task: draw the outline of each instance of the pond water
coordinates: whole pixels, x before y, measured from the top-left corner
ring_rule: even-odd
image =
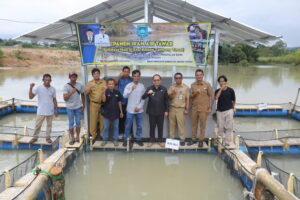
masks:
[[[129,199],[133,200],[148,199],[160,199],[165,200],[172,199],[176,200],[189,199],[200,199],[207,200],[214,199],[243,200],[242,187],[239,181],[236,177],[231,175],[225,164],[216,154],[186,153],[153,153],[142,152],[136,153],[114,152],[91,152],[80,155],[71,166],[69,171],[65,174],[66,185],[65,189],[66,193],[66,199],[79,199],[83,200],[94,199]]]

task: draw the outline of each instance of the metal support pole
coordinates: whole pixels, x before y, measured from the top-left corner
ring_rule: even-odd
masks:
[[[215,29],[214,46],[214,61],[213,65],[214,63],[213,78],[213,90],[215,91],[217,88],[217,84],[218,68],[218,54],[219,44],[219,40],[220,34],[218,29]],[[214,113],[216,109],[216,102],[217,101],[213,100],[212,108],[212,112]]]
[[[176,66],[172,66],[172,84],[176,83],[175,82],[174,76],[176,72],[177,71]]]
[[[88,81],[87,68],[87,66],[86,65],[82,65],[81,67],[82,83],[84,87],[85,88]],[[86,106],[84,110],[84,122],[83,126],[87,131],[88,129],[88,109],[89,105],[87,100],[87,96],[86,95],[85,102],[85,106]]]
[[[104,78],[107,78],[108,74],[107,69],[107,65],[104,65]]]
[[[217,83],[218,69],[218,55],[219,43],[220,33],[218,29],[215,29],[214,46],[214,61],[213,65],[214,63],[213,78],[213,88],[215,91],[217,87]]]
[[[196,22],[196,17],[194,16],[192,16],[192,22]]]
[[[148,23],[149,11],[148,7],[149,9],[149,0],[144,0],[144,22],[147,23]]]

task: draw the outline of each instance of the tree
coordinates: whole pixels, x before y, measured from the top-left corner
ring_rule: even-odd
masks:
[[[238,45],[237,45],[233,47],[231,56],[230,57],[230,63],[238,63],[243,60],[246,60],[247,58],[246,54],[242,51],[242,47]]]
[[[287,47],[286,43],[281,40],[277,41],[273,46],[271,46],[270,50],[272,51],[272,55],[275,56],[282,56],[287,54]]]

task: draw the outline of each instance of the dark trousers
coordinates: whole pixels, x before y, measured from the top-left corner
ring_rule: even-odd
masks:
[[[122,111],[124,116],[122,117],[124,118],[119,118],[119,134],[124,134],[125,132],[126,115],[127,114],[126,107],[127,109],[127,104],[122,104]],[[131,128],[131,136],[133,133],[133,128]]]
[[[153,142],[155,141],[155,129],[157,125],[158,131],[158,142],[162,142],[163,138],[163,129],[164,119],[164,115],[149,115],[150,131],[150,141]]]
[[[121,117],[119,120],[119,132],[120,134],[124,134],[125,130],[126,112],[127,114],[126,110],[127,104],[123,105],[125,104],[122,104],[122,111],[124,115],[122,119]]]

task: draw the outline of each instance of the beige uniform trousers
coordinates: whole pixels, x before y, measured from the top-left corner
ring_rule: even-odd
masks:
[[[104,118],[100,113],[100,111],[101,105],[96,103],[90,102],[90,106],[89,123],[89,127],[90,133],[93,139],[95,139],[97,135],[98,122],[99,122],[100,134],[102,136],[103,136],[104,122]]]
[[[200,135],[199,140],[203,140],[205,139],[206,129],[206,124],[208,113],[206,112],[200,111],[196,111],[192,110],[192,140],[196,140],[197,138],[198,123],[200,119]]]
[[[38,115],[37,114],[35,127],[34,134],[33,136],[37,138],[39,136],[42,125],[44,120],[46,119],[47,124],[46,129],[46,137],[49,138],[50,138],[52,130],[52,125],[53,115],[50,116]]]
[[[217,111],[217,116],[218,134],[219,136],[223,137],[224,140],[225,138],[225,143],[229,144],[232,140],[233,136],[233,116],[234,114],[233,109],[229,109],[231,110],[223,111],[224,112]]]
[[[169,133],[170,138],[174,139],[175,137],[175,133],[176,125],[178,125],[178,134],[181,141],[184,141],[185,139],[185,123],[184,108],[178,108],[171,106],[169,112]]]

